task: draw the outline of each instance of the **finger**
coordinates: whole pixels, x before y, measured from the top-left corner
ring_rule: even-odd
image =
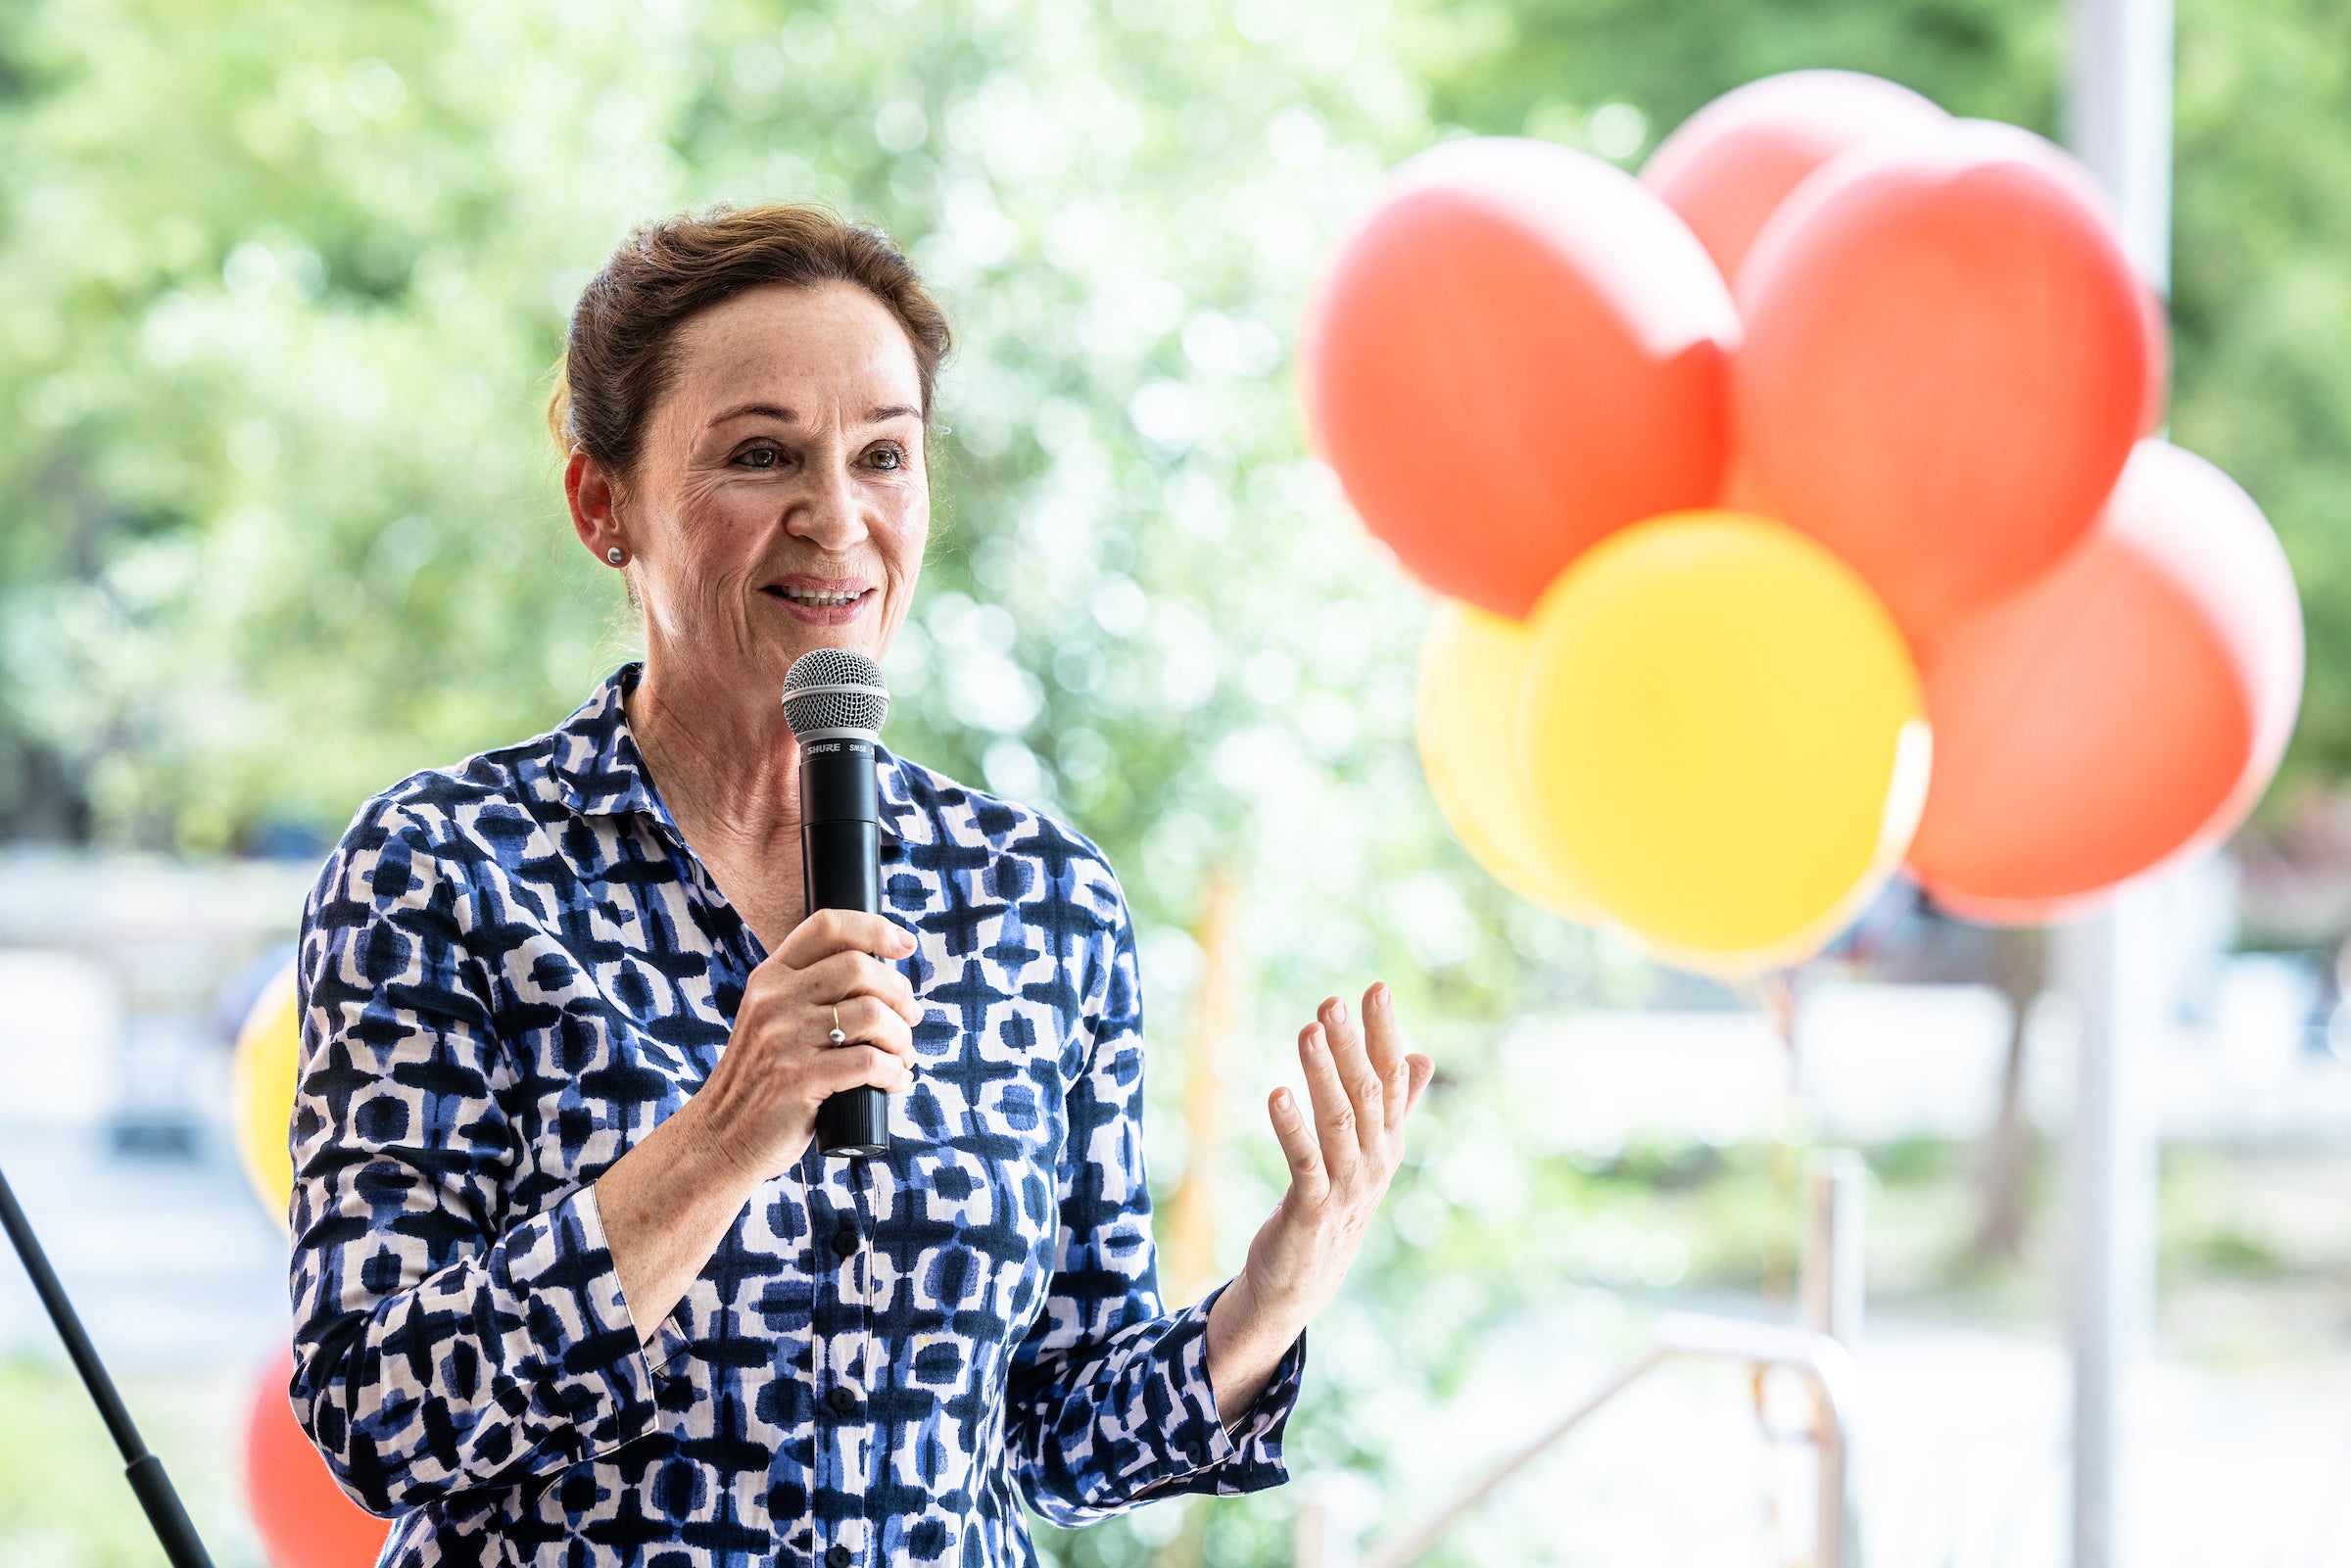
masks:
[[[847,951],[833,954],[797,972],[799,992],[817,1006],[864,994],[881,1000],[910,1023],[920,1022],[923,1016],[906,975],[888,964],[863,951]]]
[[[1364,1002],[1367,1048],[1383,1081],[1386,1131],[1395,1132],[1410,1113],[1412,1092],[1410,1058],[1396,1015],[1392,992],[1383,980],[1367,989]]]
[[[872,1045],[901,1059],[911,1068],[915,1063],[910,1026],[904,1018],[878,999],[868,996],[847,998],[838,1005],[839,1026],[847,1037],[848,1045]],[[818,1009],[817,1018],[820,1039],[834,1027],[832,1008]],[[827,1039],[827,1049],[835,1049]]]
[[[771,958],[801,971],[838,952],[854,951],[894,959],[910,956],[916,947],[912,935],[900,925],[880,915],[848,910],[821,910],[811,913],[787,937]]]
[[[1383,1085],[1397,1085],[1400,1081],[1399,1069],[1406,1052],[1401,1030],[1395,1015],[1392,994],[1384,981],[1375,981],[1362,996],[1362,1016],[1367,1050]],[[1388,1103],[1389,1121],[1393,1122],[1402,1110],[1401,1095],[1391,1093]]]
[[[1407,1117],[1415,1109],[1426,1087],[1433,1079],[1434,1070],[1432,1058],[1414,1052],[1407,1059],[1411,1079],[1405,1102],[1405,1114]]]
[[[1402,1128],[1411,1112],[1412,1089],[1410,1057],[1400,1056],[1388,1072],[1383,1084],[1384,1093],[1383,1102],[1386,1116],[1385,1132],[1391,1142],[1400,1146]]]
[[[888,1093],[900,1092],[911,1086],[913,1074],[908,1064],[893,1054],[871,1045],[855,1044],[819,1053],[806,1081],[820,1099],[867,1085]]]
[[[1292,1188],[1305,1203],[1319,1204],[1328,1193],[1328,1174],[1319,1157],[1315,1134],[1295,1096],[1284,1086],[1273,1090],[1269,1100],[1269,1116],[1290,1170]]]
[[[1347,1092],[1353,1110],[1360,1147],[1368,1151],[1383,1137],[1388,1123],[1384,1088],[1380,1073],[1367,1053],[1363,1034],[1343,1002],[1335,996],[1325,1000],[1320,1011],[1320,1020],[1338,1075]]]
[[[1324,1164],[1335,1181],[1352,1170],[1361,1153],[1354,1105],[1338,1073],[1322,1025],[1317,1022],[1301,1031],[1299,1047]]]

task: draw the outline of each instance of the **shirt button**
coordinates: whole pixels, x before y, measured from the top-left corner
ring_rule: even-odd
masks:
[[[844,1418],[854,1416],[859,1410],[859,1402],[855,1394],[846,1386],[837,1385],[828,1394],[828,1402],[835,1413]]]
[[[860,1236],[853,1226],[844,1225],[834,1234],[831,1243],[833,1250],[841,1258],[845,1259],[857,1251],[860,1245]]]
[[[828,1548],[825,1560],[829,1568],[848,1568],[853,1560],[853,1554],[845,1544],[837,1542]]]

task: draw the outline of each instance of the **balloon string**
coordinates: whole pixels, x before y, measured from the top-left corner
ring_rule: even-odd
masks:
[[[1798,1191],[1796,1143],[1801,1118],[1796,1022],[1797,1000],[1797,970],[1791,966],[1781,966],[1759,973],[1754,978],[1756,1005],[1770,1032],[1780,1042],[1785,1075],[1782,1096],[1764,1147],[1765,1169],[1771,1186],[1781,1201],[1793,1211]],[[1766,1242],[1763,1263],[1763,1296],[1772,1301],[1789,1300],[1794,1293],[1796,1266],[1792,1237],[1774,1233]]]
[[[1799,1094],[1799,1056],[1796,1029],[1798,970],[1792,966],[1780,966],[1760,973],[1754,977],[1756,1005],[1769,1031],[1780,1044],[1786,1076],[1785,1093],[1792,1106]]]

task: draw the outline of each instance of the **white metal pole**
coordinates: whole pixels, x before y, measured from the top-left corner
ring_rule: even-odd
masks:
[[[1803,1328],[1832,1338],[1850,1351],[1857,1349],[1862,1329],[1866,1286],[1865,1216],[1867,1166],[1858,1151],[1841,1149],[1821,1152],[1813,1161],[1806,1177],[1806,1230],[1799,1276],[1800,1318]],[[1829,1406],[1826,1392],[1816,1388],[1813,1439],[1817,1461],[1814,1568],[1859,1568],[1862,1560],[1855,1433]]]
[[[1865,1223],[1867,1165],[1857,1150],[1836,1149],[1817,1153],[1807,1170],[1805,1237],[1799,1271],[1800,1319],[1804,1327],[1837,1340],[1851,1350],[1859,1348],[1866,1289]]]
[[[2078,1003],[2080,1049],[2070,1154],[2073,1389],[2073,1568],[2123,1568],[2134,1560],[2125,1510],[2131,1377],[2151,1333],[2154,1307],[2157,1129],[2145,1083],[2144,1059],[2161,1022],[2160,896],[2155,886],[2128,886],[2107,913],[2060,931],[2060,971]]]
[[[2155,1294],[2158,1132],[2144,1083],[2144,1062],[2161,1024],[2165,986],[2159,890],[2143,881],[2125,887],[2108,912],[2060,931],[2060,972],[2078,1006],[2080,1048],[2070,1164],[2074,1396],[2072,1561],[2075,1568],[2126,1568],[2134,1559],[2125,1509],[2125,1444],[2131,1372],[2151,1335]],[[2168,290],[2170,261],[2174,28],[2173,0],[2071,0],[2071,56],[2067,110],[2069,141],[2116,200],[2128,253],[2153,287]]]
[[[2066,104],[2067,135],[2072,147],[2112,195],[2120,212],[2126,249],[2140,271],[2159,291],[2168,291],[2171,244],[2174,16],[2172,0],[2071,0],[2070,78]]]

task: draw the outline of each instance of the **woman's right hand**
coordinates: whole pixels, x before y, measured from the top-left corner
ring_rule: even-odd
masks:
[[[794,1166],[812,1138],[817,1110],[828,1097],[862,1085],[896,1093],[910,1085],[915,1062],[910,1030],[924,1018],[905,975],[886,960],[903,959],[915,951],[915,940],[903,927],[877,914],[824,909],[811,914],[752,972],[719,1065],[688,1105],[716,1153],[750,1181],[764,1181]],[[831,1044],[836,1009],[846,1045]]]

